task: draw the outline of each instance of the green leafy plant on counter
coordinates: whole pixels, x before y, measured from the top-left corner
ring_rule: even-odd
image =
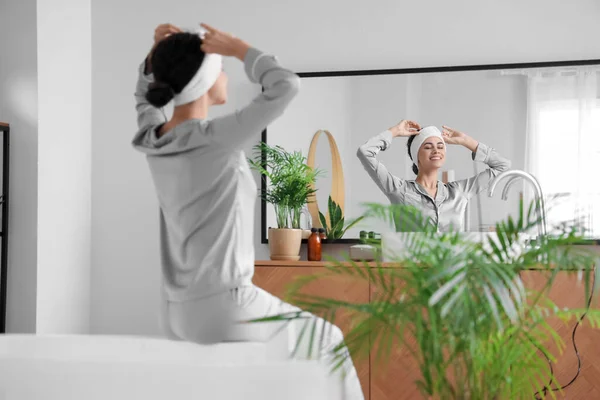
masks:
[[[266,143],[262,142],[254,147],[255,154],[254,159],[249,159],[248,161],[252,169],[257,171],[269,181],[266,190],[260,192],[260,197],[274,206],[278,228],[287,228],[300,229],[301,208],[308,202],[309,197],[317,191],[311,187],[322,172],[317,169],[313,170],[306,163],[306,159],[300,151],[289,152],[280,146],[271,146]]]
[[[326,235],[328,240],[336,240],[342,238],[346,231],[354,226],[364,218],[364,215],[350,222],[348,225],[344,226],[345,222],[346,222],[341,209],[339,205],[329,196],[328,199],[328,205],[329,221],[319,210],[319,217],[321,224],[325,230]]]
[[[571,271],[581,277],[586,299],[591,297],[598,270],[594,271],[597,255],[581,246],[575,246],[582,238],[579,228],[572,224],[553,236],[540,236],[532,240],[525,238],[523,233],[532,230],[539,222],[532,212],[525,213],[521,202],[519,216],[496,224],[496,232],[482,241],[470,241],[464,233],[456,231],[441,233],[412,206],[370,204],[366,216],[382,218],[391,224],[407,224],[399,235],[404,235],[405,249],[398,254],[388,253],[396,268],[377,262],[375,267],[348,259],[341,261],[332,260],[324,272],[301,277],[290,287],[286,300],[333,323],[341,312],[353,322],[343,342],[335,350],[333,368],[340,368],[351,353],[355,362],[374,354],[374,366],[385,362],[393,352],[403,349],[418,369],[420,377],[415,382],[423,397],[429,399],[475,400],[490,399],[532,399],[555,395],[553,389],[561,386],[550,372],[549,363],[559,355],[550,351],[550,344],[554,342],[561,353],[565,347],[556,327],[549,324],[549,318],[557,318],[565,322],[576,320],[596,328],[600,325],[600,310],[582,304],[580,308],[560,308],[549,298],[549,291],[560,271]],[[340,278],[369,283],[373,297],[367,302],[343,300],[308,294],[303,287],[312,282]],[[522,272],[536,270],[542,284],[533,289],[522,278]],[[276,316],[261,320],[287,321],[303,317],[296,313]],[[304,328],[311,333],[317,321],[307,319]],[[315,348],[322,345],[320,337],[310,336]]]

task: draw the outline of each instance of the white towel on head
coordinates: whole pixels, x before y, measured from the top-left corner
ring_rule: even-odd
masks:
[[[174,105],[178,106],[192,102],[206,94],[213,85],[216,82],[222,71],[222,55],[212,54],[206,54],[199,69],[191,80],[183,89],[180,93],[174,96]],[[196,33],[203,39],[204,34],[204,30],[198,29],[191,32]]]
[[[417,136],[416,134],[412,144],[411,142],[410,150],[413,161],[416,165],[418,158],[418,152],[423,143],[430,137],[439,137],[443,142],[443,137],[441,131],[437,127],[433,126],[429,126],[422,129],[421,130]],[[445,141],[444,144],[445,147]]]

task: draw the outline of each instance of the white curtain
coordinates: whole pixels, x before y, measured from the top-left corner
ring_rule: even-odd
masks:
[[[598,69],[584,67],[576,68],[528,71],[527,112],[527,127],[525,153],[525,168],[539,180],[544,192],[548,217],[548,227],[550,232],[562,223],[576,221],[586,230],[588,235],[597,237],[600,233],[600,114],[598,98]],[[526,205],[532,200],[532,191],[528,188],[524,190]]]

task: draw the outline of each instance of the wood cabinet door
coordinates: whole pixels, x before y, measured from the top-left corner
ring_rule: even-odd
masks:
[[[325,270],[321,267],[265,266],[256,266],[255,273],[253,281],[255,285],[281,298],[284,296],[288,286],[294,279],[303,275],[309,275]],[[337,279],[318,280],[306,286],[305,293],[315,295],[320,295],[328,298],[367,303],[369,300],[369,283],[366,281],[358,281],[344,277],[335,278]],[[370,399],[370,361],[367,359],[354,363],[360,379],[365,399]],[[350,319],[341,313],[337,316],[336,324],[346,335],[350,326]]]
[[[598,361],[600,357],[600,329],[593,329],[583,318],[583,322],[576,328],[575,341],[581,360],[581,371],[577,379],[561,392],[555,392],[558,399],[600,399],[600,365]],[[578,361],[573,344],[573,332],[578,320],[571,320],[566,324],[556,318],[551,318],[547,321],[558,332],[564,343],[564,350],[560,356],[556,346],[552,343],[546,344],[557,360],[552,366],[556,378],[561,386],[567,385],[576,375],[578,370]],[[577,274],[573,272],[561,271],[557,275],[549,294],[550,299],[560,308],[564,307],[575,308],[585,308],[589,300],[585,298],[583,281],[579,281]],[[525,287],[539,290],[545,285],[548,279],[548,272],[533,271],[523,271],[521,274]],[[592,299],[592,307],[598,308],[598,295]],[[540,352],[540,357],[544,356]]]
[[[394,341],[392,344],[392,350],[388,357],[378,361],[377,357],[378,345],[374,344],[371,354],[371,400],[414,400],[423,398],[415,382],[420,379],[421,374],[416,361],[405,347],[401,346],[399,342]],[[414,346],[417,341],[407,333],[405,339],[409,345]],[[376,296],[377,290],[374,286],[370,291],[372,301]]]
[[[374,358],[376,347],[371,356],[371,400],[418,399],[423,398],[414,382],[420,377],[418,366],[407,350],[401,349],[395,344],[388,364],[377,363]],[[600,357],[600,329],[594,329],[584,320],[576,330],[575,341],[581,360],[581,370],[577,379],[561,392],[555,392],[557,399],[600,399],[600,365],[596,362]],[[549,348],[557,358],[552,367],[560,385],[564,386],[574,378],[578,369],[578,361],[573,343],[573,331],[578,320],[573,320],[566,324],[555,317],[548,321],[557,331],[564,342],[565,347],[560,357],[557,348],[553,343],[548,343]],[[550,297],[558,307],[585,308],[590,300],[585,297],[583,284],[574,272],[559,272],[550,291]],[[547,273],[539,271],[526,271],[521,274],[525,287],[540,290],[548,279]],[[591,306],[597,309],[600,305],[597,294],[592,300]],[[410,344],[414,344],[414,338],[406,337]],[[371,289],[372,296],[376,291]]]

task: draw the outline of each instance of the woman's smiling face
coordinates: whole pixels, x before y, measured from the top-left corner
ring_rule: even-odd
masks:
[[[443,139],[439,137],[432,136],[425,140],[421,146],[418,153],[418,159],[419,163],[418,168],[427,171],[434,169],[438,169],[442,167],[445,161],[446,148]]]

